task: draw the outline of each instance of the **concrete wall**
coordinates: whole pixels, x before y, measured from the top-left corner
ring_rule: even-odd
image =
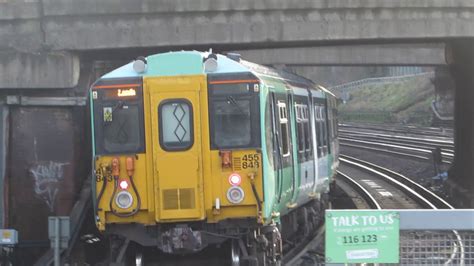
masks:
[[[382,67],[368,66],[364,67],[350,66],[345,67],[343,66],[288,66],[283,69],[311,79],[317,83],[322,85],[326,87],[329,87],[353,81],[371,77],[380,77],[386,75],[386,68]]]
[[[449,37],[474,37],[474,2],[470,0],[350,0],[313,0],[309,1],[283,0],[238,0],[228,1],[202,0],[99,0],[0,0],[0,53],[0,88],[73,87],[77,82],[77,65],[82,58],[75,54],[93,53],[93,57],[107,53],[113,56],[141,48],[153,51],[167,49],[205,49],[213,47],[222,50],[238,50],[254,48],[317,46],[324,44],[355,44],[375,42],[426,41],[443,41]],[[418,56],[411,56],[402,49],[414,49],[408,46],[396,48],[389,57],[390,46],[383,48],[347,50],[332,48],[322,48],[319,53],[309,53],[312,57],[306,58],[307,53],[299,53],[296,57],[286,52],[287,60],[297,60],[303,65],[305,59],[330,65],[334,62],[341,64],[391,64],[439,64],[442,60],[437,49],[416,48]],[[14,70],[30,70],[31,80],[15,76]],[[58,63],[57,51],[66,54]],[[265,59],[274,60],[279,57],[271,55]],[[14,53],[16,58],[4,53]],[[397,52],[403,56],[396,57]]]
[[[240,0],[236,1],[194,0],[122,0],[118,3],[114,0],[47,0],[37,1],[11,0],[7,2],[0,2],[0,48],[39,50],[43,48],[58,50],[81,50],[138,47],[169,47],[226,45],[234,49],[242,46],[261,47],[284,46],[298,44],[311,44],[331,41],[340,42],[356,42],[388,39],[392,40],[458,37],[467,37],[474,36],[474,3],[469,0],[448,1],[444,0],[354,0],[350,1],[332,0],[297,1],[275,0]]]
[[[80,66],[79,57],[71,53],[67,52],[35,53],[9,52],[0,52],[0,89],[4,88],[8,89],[31,88],[45,88],[49,89],[54,88],[70,88],[77,85],[80,73]]]
[[[244,59],[266,65],[328,65],[332,66],[339,65],[408,65],[445,65],[445,45],[442,43],[412,43],[410,44],[397,44],[357,45],[306,47],[263,49],[239,50],[234,52],[240,53]]]

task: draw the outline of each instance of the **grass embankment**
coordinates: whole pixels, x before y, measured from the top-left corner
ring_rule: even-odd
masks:
[[[430,125],[432,117],[431,102],[434,98],[434,88],[429,78],[423,77],[417,77],[406,81],[392,84],[370,85],[360,87],[349,91],[350,99],[345,103],[340,103],[339,108],[340,120],[345,121],[379,123],[400,123],[422,125]]]

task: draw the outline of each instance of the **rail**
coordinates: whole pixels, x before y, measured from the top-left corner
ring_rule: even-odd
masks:
[[[315,249],[323,243],[324,239],[325,226],[323,224],[319,229],[316,235],[306,244],[302,248],[295,250],[291,253],[285,255],[283,259],[283,265],[300,265],[300,261],[303,256],[308,253],[311,249]]]
[[[339,134],[341,145],[360,148],[395,154],[398,155],[420,159],[428,160],[432,158],[433,151],[440,149],[443,160],[442,162],[451,163],[454,157],[454,142],[452,138],[429,135],[426,135],[422,137],[415,135],[412,136],[404,134],[389,134],[377,132],[378,133],[355,130],[341,129]]]
[[[337,176],[338,176],[343,179],[346,183],[350,184],[353,189],[357,192],[358,192],[360,196],[364,199],[368,206],[369,206],[373,209],[382,209],[382,207],[381,206],[368,190],[361,185],[355,180],[347,175],[339,171],[337,171]]]
[[[381,142],[367,141],[354,139],[344,138],[340,138],[340,145],[376,151],[388,153],[392,154],[397,155],[425,160],[430,160],[432,157],[433,149],[411,147],[406,145],[397,145]],[[452,163],[454,156],[454,152],[443,149],[442,148],[441,153],[444,163]]]
[[[359,123],[346,122],[344,123],[338,123],[339,128],[343,129],[353,129],[369,131],[384,132],[388,134],[392,134],[396,133],[407,134],[425,135],[439,137],[449,138],[453,138],[453,129],[444,127],[425,127],[408,125],[396,124],[391,124],[381,123],[383,124],[375,123]]]
[[[454,116],[444,116],[440,114],[436,105],[436,101],[434,99],[431,104],[431,108],[433,112],[436,116],[439,119],[443,121],[452,121],[454,120]]]
[[[349,156],[345,155],[341,155],[341,160],[346,161],[350,161],[353,163],[359,164],[367,168],[370,168],[385,175],[386,177],[390,177],[390,180],[395,180],[397,184],[404,188],[408,188],[406,191],[415,192],[417,198],[423,198],[422,201],[432,208],[441,209],[451,208],[454,209],[450,204],[440,197],[426,188],[410,179],[402,175],[391,170],[377,165],[372,163],[368,162]]]
[[[454,210],[454,207],[437,195],[415,182],[404,176],[389,169],[349,156],[341,155],[341,161],[349,162],[360,167],[366,168],[367,170],[371,169],[372,172],[381,174],[388,179],[404,190],[410,193],[422,203],[422,205],[427,205],[432,209],[436,210],[443,209],[447,209]],[[463,237],[463,233],[459,233],[457,229],[463,229],[474,230],[474,216],[469,217],[471,227],[461,226],[457,226],[453,224],[442,227],[445,230],[450,229],[451,234],[454,235],[455,240],[451,243],[452,251],[449,258],[443,263],[446,265],[452,265],[453,263],[465,266],[466,254],[472,255],[470,250],[465,247],[466,243],[470,246],[473,236],[469,234]],[[412,226],[405,229],[418,229],[429,230],[439,228],[434,226],[431,221],[425,221],[421,222],[415,218],[416,222],[407,223]],[[417,240],[408,235],[403,236],[411,240]],[[403,251],[403,243],[402,245],[400,254],[406,254]],[[448,236],[443,236],[442,238],[443,242]],[[420,248],[420,250],[430,250],[432,249]],[[410,260],[408,257],[405,262]],[[471,259],[470,255],[467,259]],[[404,251],[408,250],[406,247]],[[406,227],[401,227],[401,229]],[[439,241],[435,239],[434,241]]]

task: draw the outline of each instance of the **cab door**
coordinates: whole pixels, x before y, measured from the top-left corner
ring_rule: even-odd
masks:
[[[204,76],[190,76],[188,77],[160,77],[146,78],[145,83],[150,94],[151,117],[152,121],[153,154],[155,215],[156,221],[193,220],[204,219],[202,162],[201,151],[201,130],[199,93],[205,82]]]

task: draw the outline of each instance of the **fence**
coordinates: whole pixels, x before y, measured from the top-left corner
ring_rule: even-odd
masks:
[[[400,210],[400,265],[474,265],[474,210],[470,209],[459,209],[457,210]]]
[[[398,83],[403,82],[409,80],[413,78],[420,77],[433,78],[435,74],[434,72],[426,72],[422,73],[410,75],[396,76],[391,77],[387,77],[369,78],[355,81],[334,86],[328,88],[332,91],[338,90],[343,91],[347,89],[353,89],[357,87],[375,84]]]
[[[346,112],[341,112],[339,113],[339,117],[340,121],[351,122],[360,122],[381,123],[392,123],[397,121],[397,119],[392,112],[376,111],[348,111]]]

